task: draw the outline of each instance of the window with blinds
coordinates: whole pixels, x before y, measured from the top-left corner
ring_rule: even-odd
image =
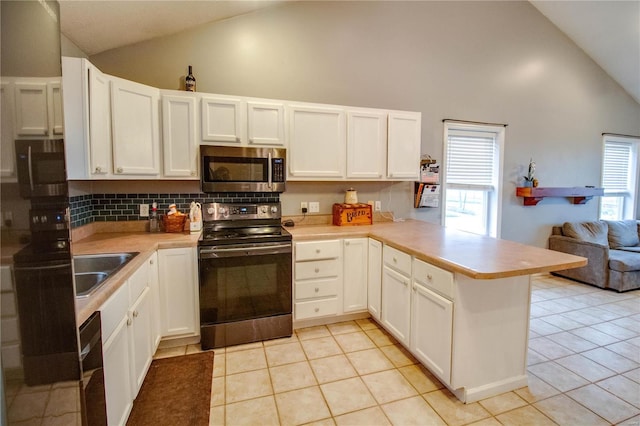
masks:
[[[600,199],[600,218],[606,220],[614,220],[631,219],[635,217],[635,200],[637,192],[638,146],[640,139],[634,138],[618,137],[610,135],[605,135],[602,169],[602,185],[606,194]]]
[[[497,237],[500,202],[501,153],[504,136],[504,126],[467,125],[459,123],[445,123],[445,158],[443,159],[444,173],[443,197],[445,210],[443,216],[444,225],[475,233]]]
[[[447,162],[446,183],[451,186],[455,185],[481,187],[485,189],[492,189],[494,184],[495,158],[495,134],[493,133],[487,135],[477,134],[466,134],[460,131],[453,131],[448,134],[447,153]]]

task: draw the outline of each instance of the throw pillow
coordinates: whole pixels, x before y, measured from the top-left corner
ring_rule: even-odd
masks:
[[[585,241],[607,246],[608,242],[607,236],[608,230],[607,222],[597,221],[592,222],[565,222],[562,227],[563,235],[577,239],[581,241]]]
[[[640,240],[638,233],[637,221],[633,220],[624,220],[622,221],[606,221],[608,225],[608,239],[610,248],[614,249],[620,247],[630,247],[640,245]]]

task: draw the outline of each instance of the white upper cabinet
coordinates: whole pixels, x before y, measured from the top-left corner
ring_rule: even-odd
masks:
[[[158,113],[159,107],[159,89],[114,77],[112,77],[111,86],[113,153],[114,171],[116,175],[158,175],[160,171],[159,162],[160,158],[159,125]]]
[[[250,101],[247,104],[247,117],[248,143],[251,145],[262,145],[285,146],[284,119],[284,108],[283,104],[277,103],[269,103]]]
[[[110,79],[85,59],[66,57],[62,57],[64,119],[65,129],[65,150],[68,179],[75,180],[92,179],[104,179],[112,176],[111,103],[110,96]]]
[[[349,111],[347,117],[347,178],[354,179],[382,179],[386,174],[387,116],[386,112],[372,111]]]
[[[48,113],[48,127],[51,135],[56,136],[62,136],[64,127],[63,112],[61,86],[60,80],[55,82],[51,82],[47,84],[47,98],[49,115]]]
[[[68,179],[73,180],[98,179],[199,179],[199,144],[230,146],[269,146],[288,147],[288,179],[301,181],[380,180],[419,180],[421,113],[321,104],[165,90],[161,91],[152,87],[104,74],[85,59],[62,57],[63,73],[64,126],[62,120],[61,88],[53,82],[38,85],[36,81],[20,87],[16,81],[11,96],[21,98],[12,110],[17,124],[12,131],[3,127],[3,135],[13,132],[12,138],[27,134],[36,137],[60,135],[64,128]],[[11,165],[2,163],[2,176],[12,174]],[[7,96],[7,88],[3,86],[3,104]],[[3,108],[3,118],[10,113]],[[162,127],[159,122],[162,107]]]
[[[15,139],[58,139],[64,137],[64,127],[62,109],[62,94],[60,77],[47,78],[43,77],[2,77],[0,89],[1,103],[1,134],[2,146],[0,154],[0,174],[4,182],[11,181],[15,176]]]
[[[18,136],[46,136],[49,132],[48,106],[47,99],[47,83],[43,82],[16,82],[14,86],[15,90],[15,114],[16,126],[15,131]]]
[[[111,119],[110,82],[108,77],[93,66],[87,66],[88,87],[88,103],[89,107],[87,112],[89,115],[88,138],[90,154],[90,174],[97,178],[101,178],[112,174],[112,152]]]
[[[293,179],[320,178],[333,180],[345,177],[346,129],[346,113],[344,109],[327,107],[313,106],[288,105],[289,131],[289,177]]]
[[[192,178],[197,178],[198,162],[198,152],[196,132],[196,97],[188,94],[180,95],[174,95],[162,94],[162,110],[163,154],[164,165],[163,172],[164,176]]]
[[[419,180],[421,122],[421,113],[399,112],[390,112],[388,122],[387,173],[387,177],[393,179],[412,179]]]
[[[12,84],[3,82],[0,86],[0,111],[1,115],[0,120],[1,124],[0,129],[1,133],[0,148],[0,177],[15,177],[15,152],[14,141],[15,137],[14,128],[14,104],[13,100],[14,96]]]
[[[201,103],[201,138],[203,141],[224,142],[236,144],[241,144],[244,140],[242,121],[242,101],[239,99],[209,96],[202,96]]]

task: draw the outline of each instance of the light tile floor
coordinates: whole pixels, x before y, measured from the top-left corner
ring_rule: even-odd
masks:
[[[615,424],[640,425],[640,290],[620,294],[545,274],[535,276],[533,283],[529,354],[529,386],[471,404],[462,404],[447,389],[376,323],[368,319],[296,330],[291,338],[244,345],[215,350],[210,419],[211,425],[465,425],[565,425],[578,426]],[[180,355],[200,350],[196,344],[185,347],[159,350],[155,357]]]

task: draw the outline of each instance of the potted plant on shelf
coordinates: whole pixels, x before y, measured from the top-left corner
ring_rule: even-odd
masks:
[[[531,158],[528,167],[528,172],[526,176],[523,176],[525,180],[524,183],[524,187],[537,187],[537,183],[538,183],[537,179],[534,178],[536,165],[535,163]]]

